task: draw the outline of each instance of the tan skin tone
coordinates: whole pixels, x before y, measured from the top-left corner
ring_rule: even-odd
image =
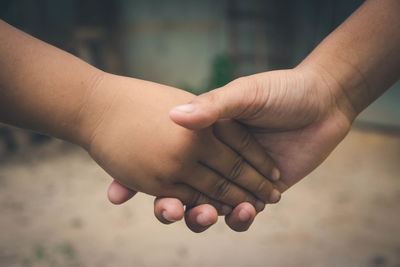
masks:
[[[400,71],[400,0],[371,0],[365,2],[357,11],[329,36],[296,68],[262,73],[238,79],[223,87],[198,97],[191,102],[192,106],[185,106],[183,110],[194,109],[190,112],[183,112],[179,108],[171,111],[170,116],[173,121],[189,129],[201,129],[222,118],[232,118],[246,125],[281,170],[281,179],[278,185],[282,192],[303,178],[320,164],[344,138],[356,116],[400,78]],[[185,220],[190,229],[197,232],[204,231],[218,219],[216,213],[210,205],[202,205],[186,211]],[[226,222],[233,230],[240,231],[248,230],[256,214],[250,205],[243,203],[234,209],[232,213],[226,217]],[[155,202],[155,215],[164,223],[163,214],[173,213],[173,219],[177,220],[183,217],[183,206],[175,199],[160,199]],[[114,182],[110,187],[109,198],[121,203],[132,197],[135,193],[127,190]],[[247,221],[241,220],[239,215],[242,210],[248,211]],[[197,221],[196,216],[208,217],[207,224]]]
[[[93,67],[67,53],[40,41],[16,29],[0,20],[0,121],[12,125],[33,130],[66,140],[82,146],[107,173],[129,189],[161,197],[175,197],[188,206],[210,203],[217,209],[219,214],[227,214],[234,207],[243,202],[249,202],[259,211],[263,210],[265,204],[279,201],[281,195],[272,181],[280,178],[273,162],[246,129],[237,123],[225,122],[197,131],[188,130],[172,122],[167,115],[172,107],[191,101],[195,96],[181,90],[151,82],[108,74]],[[251,150],[242,150],[249,146]]]
[[[230,124],[221,128],[217,125],[198,131],[192,131],[176,125],[168,118],[168,111],[177,103],[183,103],[192,99],[193,95],[183,91],[150,82],[112,75],[107,75],[97,86],[88,103],[91,114],[99,114],[98,118],[90,118],[96,121],[96,126],[90,136],[90,143],[87,148],[91,156],[113,177],[118,177],[119,182],[133,189],[156,196],[177,196],[187,205],[209,202],[202,194],[207,194],[210,198],[227,204],[234,207],[241,203],[243,199],[252,204],[261,211],[265,202],[277,202],[280,198],[273,195],[274,185],[246,162],[232,149],[245,131],[240,125]],[[259,166],[270,178],[273,171],[273,166],[264,151],[255,149],[254,158],[251,163]],[[106,108],[102,105],[98,108],[96,103],[105,98],[110,98]],[[221,139],[231,146],[225,144],[215,137],[214,132],[222,134]],[[110,92],[109,88],[118,88],[112,96],[106,96]],[[241,188],[246,188],[254,194],[257,198],[250,194]],[[239,164],[240,171],[235,171],[235,164]],[[228,126],[234,127],[237,131],[229,131]],[[257,146],[253,139],[252,146]],[[240,150],[240,144],[236,149]]]

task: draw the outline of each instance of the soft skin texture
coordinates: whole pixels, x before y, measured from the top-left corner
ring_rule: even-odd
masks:
[[[121,183],[132,189],[157,196],[177,196],[188,206],[198,203],[208,203],[208,199],[194,190],[206,194],[214,200],[221,201],[233,207],[244,201],[250,202],[261,212],[264,202],[275,202],[280,198],[271,200],[274,185],[244,161],[235,151],[215,137],[214,133],[232,147],[238,139],[234,135],[246,132],[241,126],[232,122],[221,122],[221,126],[208,127],[199,131],[192,131],[176,125],[168,118],[168,111],[177,103],[183,103],[194,98],[188,92],[150,82],[112,75],[104,75],[93,90],[79,114],[94,122],[89,138],[89,142],[85,146],[94,160]],[[250,149],[256,153],[253,164],[260,165],[270,177],[273,169],[264,151]],[[263,203],[258,203],[256,198],[235,184],[248,189],[256,195]],[[256,155],[263,155],[263,161],[255,162],[260,158]],[[235,131],[224,131],[230,127],[235,127]],[[256,145],[255,141],[249,141],[251,146]],[[247,158],[251,160],[250,152]]]
[[[231,121],[224,121],[198,131],[189,130],[175,124],[168,118],[168,112],[172,107],[192,100],[194,95],[178,89],[151,82],[109,74],[99,70],[71,55],[36,39],[16,29],[0,20],[0,121],[13,125],[37,131],[78,144],[88,151],[95,161],[120,183],[114,182],[108,194],[118,194],[121,200],[131,196],[133,191],[117,188],[122,184],[131,190],[139,191],[156,196],[175,197],[188,206],[210,203],[222,214],[228,214],[232,208],[244,201],[249,202],[259,211],[263,210],[266,202],[278,202],[280,194],[271,181],[279,178],[274,164],[265,152],[243,126]],[[214,210],[208,213],[214,215]]]
[[[170,117],[178,124],[191,129],[201,129],[210,125],[218,119],[225,118],[236,119],[248,127],[276,163],[281,172],[281,178],[279,186],[282,191],[292,186],[319,165],[341,141],[349,130],[352,122],[358,114],[378,97],[400,77],[400,20],[398,16],[400,12],[400,0],[371,0],[365,2],[356,12],[331,34],[295,69],[262,73],[238,79],[223,87],[198,97],[190,103],[193,105],[171,110]],[[244,204],[235,208],[231,215],[227,216],[227,224],[236,231],[246,231],[252,220],[244,224],[239,222],[238,210],[249,206]],[[187,222],[192,230],[201,231],[206,229],[195,220]],[[210,206],[199,206],[187,213],[194,213],[209,212]],[[155,204],[163,208],[165,200],[161,199]],[[120,199],[120,203],[129,198],[131,194],[127,193],[125,199]],[[192,110],[185,113],[181,110]],[[209,222],[216,221],[213,217]],[[191,218],[190,214],[185,218]]]

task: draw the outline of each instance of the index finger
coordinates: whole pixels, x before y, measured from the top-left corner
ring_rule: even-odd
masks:
[[[224,119],[216,122],[213,127],[215,136],[221,141],[239,154],[260,173],[271,181],[273,182],[279,180],[280,176],[280,172],[271,158],[248,130],[242,125],[229,119]]]

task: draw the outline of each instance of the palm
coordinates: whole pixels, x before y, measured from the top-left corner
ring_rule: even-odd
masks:
[[[297,182],[317,167],[346,135],[350,126],[350,122],[345,115],[334,106],[333,97],[325,83],[318,83],[311,79],[305,79],[303,75],[293,70],[283,70],[254,75],[250,86],[247,90],[248,103],[250,103],[241,114],[238,119],[249,128],[259,142],[276,163],[281,172],[282,179],[279,184],[280,190],[285,190]]]

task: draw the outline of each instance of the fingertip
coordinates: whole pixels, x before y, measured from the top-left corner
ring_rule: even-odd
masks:
[[[239,211],[238,216],[238,217],[241,222],[245,222],[249,221],[251,217],[251,213],[245,209],[243,209]]]
[[[216,223],[218,219],[218,214],[216,210],[214,209],[206,209],[201,212],[202,213],[197,214],[196,218],[196,222],[200,225],[205,227],[210,226]]]
[[[233,230],[237,232],[242,232],[248,230],[254,220],[254,219],[256,215],[256,211],[254,207],[249,203],[241,203],[233,210],[231,214],[225,217],[225,220],[228,226]]]
[[[202,107],[201,105],[189,104],[185,104],[187,105],[178,106],[170,110],[169,115],[170,119],[177,124],[191,130],[199,130],[207,127],[214,123],[217,119],[213,114],[207,107]],[[193,107],[193,111],[188,112],[184,110],[191,110]],[[192,108],[188,108],[189,105]]]
[[[182,203],[178,199],[170,198],[157,198],[156,200],[155,198],[154,209],[154,213],[158,220],[163,223],[167,224],[172,223],[178,221],[182,219],[184,215],[184,208]]]
[[[278,181],[280,178],[280,172],[277,168],[273,168],[273,169],[271,173],[270,178],[274,181]]]
[[[269,198],[270,203],[275,203],[279,202],[281,198],[281,194],[277,189],[273,189],[273,190],[270,195]]]
[[[133,197],[137,192],[136,192],[125,187],[119,183],[115,180],[110,184],[110,185],[107,192],[108,199],[111,203],[115,205],[119,205],[127,201]]]
[[[178,212],[180,211],[167,209],[165,210],[163,210],[161,214],[162,218],[171,223],[181,220],[183,217],[183,213]]]
[[[204,231],[217,222],[218,218],[218,214],[215,208],[212,206],[208,204],[204,204],[193,208],[189,210],[185,213],[185,220],[186,224],[190,230],[196,233],[199,233]]]
[[[243,217],[239,216],[240,221],[243,222],[248,222],[253,219],[254,219],[257,213],[257,212],[254,206],[249,203],[245,202],[246,203],[242,203],[237,206],[238,213],[245,211],[249,216],[244,219]]]

